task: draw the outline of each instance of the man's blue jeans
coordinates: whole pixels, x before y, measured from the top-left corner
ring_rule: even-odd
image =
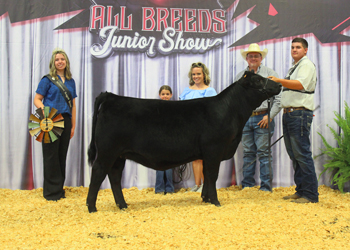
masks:
[[[161,171],[156,171],[156,176],[155,193],[160,193],[164,192],[168,193],[172,193],[174,192],[173,177],[173,170],[171,169],[167,169],[169,170]]]
[[[294,179],[296,186],[296,194],[313,202],[318,202],[318,184],[314,164],[310,147],[310,140],[309,138],[311,125],[313,118],[313,112],[308,110],[298,110],[283,114],[283,131],[285,144],[288,154],[292,161],[295,173],[294,175]]]
[[[255,186],[255,179],[254,179],[256,164],[256,156],[258,155],[260,163],[260,178],[261,182],[260,186],[260,190],[267,191],[271,191],[272,189],[271,183],[273,175],[273,170],[270,174],[269,163],[269,154],[268,143],[269,137],[268,132],[268,128],[261,128],[258,124],[263,118],[267,114],[263,114],[251,117],[250,117],[244,127],[242,137],[242,142],[244,155],[243,174],[242,188]],[[270,124],[271,137],[273,134],[275,125],[273,120]],[[271,171],[272,169],[272,163],[271,165]],[[272,162],[272,155],[271,160]]]

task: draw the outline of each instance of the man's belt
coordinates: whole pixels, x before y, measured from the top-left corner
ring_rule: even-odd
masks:
[[[267,110],[262,111],[252,112],[252,113],[251,117],[263,114],[266,114],[267,112]]]
[[[283,113],[287,113],[292,112],[298,110],[303,110],[310,111],[310,110],[303,107],[287,107],[289,108],[284,108]]]

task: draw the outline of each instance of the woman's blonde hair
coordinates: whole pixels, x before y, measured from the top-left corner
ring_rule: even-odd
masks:
[[[192,72],[193,68],[202,68],[202,70],[204,77],[204,83],[207,85],[209,85],[211,80],[209,75],[209,71],[205,64],[201,63],[202,62],[198,62],[196,63],[192,63],[190,70],[188,74],[189,79],[190,77],[190,81],[189,83],[191,86],[194,85],[194,82],[192,78]]]
[[[69,59],[66,53],[63,49],[57,48],[53,50],[51,59],[49,65],[50,72],[48,73],[53,77],[57,77],[57,71],[55,65],[55,58],[57,54],[59,54],[63,55],[66,61],[66,65],[64,73],[66,79],[69,80],[73,77],[72,76],[70,69],[70,64]]]

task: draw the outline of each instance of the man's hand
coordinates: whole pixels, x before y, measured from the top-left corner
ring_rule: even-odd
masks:
[[[279,81],[280,79],[274,76],[268,76],[267,78],[276,82],[281,82]]]
[[[261,128],[268,128],[268,115],[265,115],[263,118],[258,124],[260,127]],[[270,122],[272,122],[272,118],[270,118]]]

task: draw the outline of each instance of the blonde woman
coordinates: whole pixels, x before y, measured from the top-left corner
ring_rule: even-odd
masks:
[[[193,63],[188,74],[190,80],[189,84],[190,86],[185,88],[185,89],[180,96],[180,100],[187,100],[206,97],[214,96],[217,94],[214,88],[209,87],[210,79],[209,75],[209,71],[205,64],[200,62],[196,63]],[[204,181],[203,168],[203,160],[196,160],[192,162],[193,172],[195,180],[195,186],[189,190],[195,192],[202,192],[203,185]]]
[[[34,105],[38,108],[43,108],[46,106],[57,109],[60,114],[64,117],[64,128],[62,133],[55,142],[47,143],[42,143],[43,155],[44,174],[43,195],[46,200],[58,200],[65,197],[65,192],[63,188],[65,180],[66,160],[67,153],[70,140],[74,135],[76,116],[76,111],[75,98],[77,97],[76,90],[76,86],[70,70],[70,63],[67,54],[61,49],[54,49],[49,65],[49,74],[43,77],[39,83],[34,100]]]

